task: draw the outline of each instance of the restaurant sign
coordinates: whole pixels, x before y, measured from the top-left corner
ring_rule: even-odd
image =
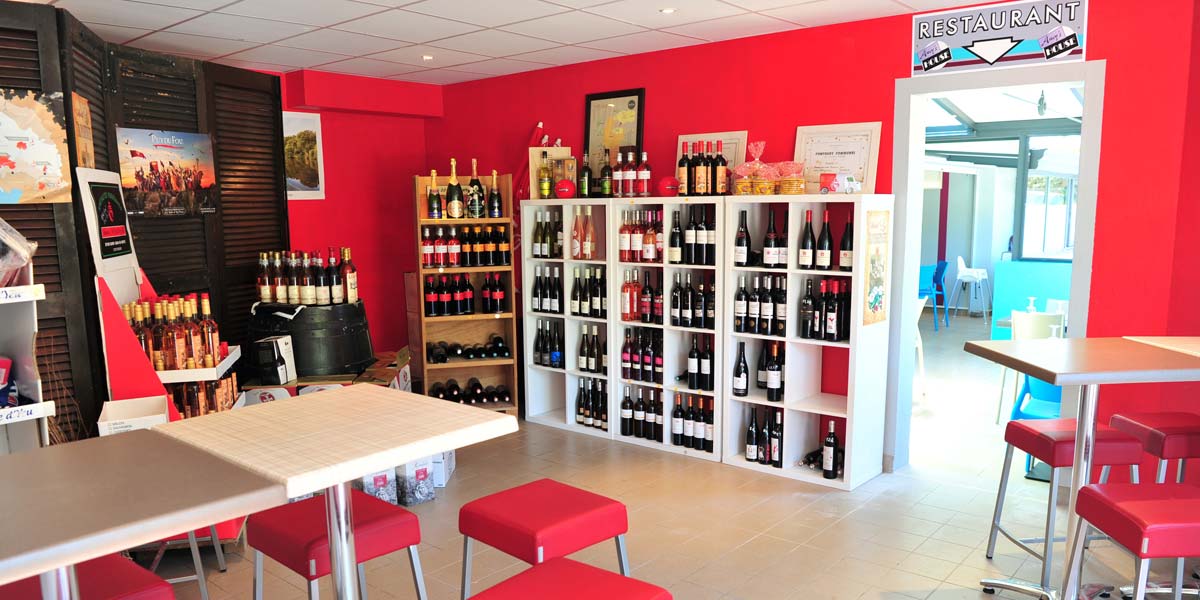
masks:
[[[913,22],[912,75],[967,71],[1055,62],[1084,60],[1087,0],[1027,0],[986,6],[914,15]]]

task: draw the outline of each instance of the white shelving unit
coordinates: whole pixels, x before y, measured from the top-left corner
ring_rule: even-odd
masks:
[[[13,407],[7,407],[7,397],[0,399],[0,455],[35,449],[49,444],[48,417],[55,415],[55,406],[53,402],[43,400],[42,388],[36,360],[37,302],[45,299],[44,285],[33,283],[32,264],[24,269],[18,285],[0,288],[0,339],[0,354],[13,360],[12,369],[22,395],[35,402]]]
[[[241,356],[240,346],[235,345],[229,348],[229,354],[218,364],[213,368],[180,369],[161,371],[157,372],[161,382],[165,384],[211,381],[222,379],[228,372]]]
[[[789,268],[735,267],[730,252],[722,263],[728,273],[719,304],[732,306],[740,275],[745,275],[750,286],[754,274],[784,275],[787,279],[787,334],[786,338],[734,332],[732,311],[726,311],[721,330],[726,350],[722,370],[731,374],[739,341],[744,341],[751,374],[750,396],[734,397],[728,384],[718,389],[725,408],[725,464],[847,490],[853,489],[882,472],[886,380],[879,367],[887,362],[888,319],[863,326],[867,266],[867,211],[887,211],[889,237],[891,233],[893,197],[889,195],[783,195],[779,196],[729,196],[724,199],[725,229],[721,247],[733,248],[740,211],[746,210],[752,250],[760,251],[769,209],[786,211]],[[850,340],[835,342],[802,338],[799,334],[801,301],[805,293],[805,280],[812,280],[816,289],[823,278],[851,282]],[[850,272],[806,270],[795,267],[806,210],[814,211],[814,234],[820,234],[822,212],[829,208],[835,244],[839,243],[846,218],[853,214],[854,264]],[[745,432],[751,408],[764,406],[783,410],[782,469],[748,462],[744,458]],[[804,455],[821,447],[829,419],[845,420],[838,432],[846,451],[843,476],[832,480],[823,479],[821,472],[801,465]],[[765,390],[756,389],[754,372],[760,353],[765,351],[765,341],[782,341],[785,354],[784,403],[766,401]],[[883,289],[888,290],[886,270]],[[834,269],[838,259],[835,245]]]

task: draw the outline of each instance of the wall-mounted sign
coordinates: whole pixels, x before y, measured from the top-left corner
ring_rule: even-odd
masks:
[[[994,5],[914,15],[913,24],[912,71],[914,75],[965,71],[1066,61],[1084,60],[1087,13],[1087,0],[1027,0]]]
[[[215,185],[215,166],[211,139],[207,133],[178,132],[117,127],[118,145],[121,185],[129,214],[151,217],[192,216],[217,212],[217,189]]]

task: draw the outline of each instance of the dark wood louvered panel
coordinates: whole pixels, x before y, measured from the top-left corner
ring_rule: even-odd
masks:
[[[206,239],[203,217],[173,217],[159,218],[129,217],[140,264],[161,293],[167,293],[161,287],[177,273],[207,270],[208,264],[205,251]],[[181,291],[172,289],[171,294]]]
[[[92,120],[92,134],[96,169],[117,170],[116,160],[110,163],[108,121],[105,105],[105,79],[104,66],[102,62],[103,51],[80,45],[74,45],[71,54],[74,82],[74,91],[89,101],[89,108]]]
[[[198,109],[194,78],[140,69],[126,61],[122,61],[119,74],[124,127],[191,132],[199,131]]]
[[[52,205],[46,204],[0,206],[0,216],[29,240],[38,243],[38,248],[33,258],[35,282],[44,284],[47,294],[62,292],[62,281],[59,263],[57,233]]]
[[[0,27],[0,87],[20,89],[41,90],[42,84],[37,31]]]

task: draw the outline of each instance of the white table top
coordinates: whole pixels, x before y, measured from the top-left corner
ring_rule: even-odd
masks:
[[[156,432],[142,430],[47,447],[0,457],[0,586],[66,565],[74,564],[286,503],[283,486],[203,451],[178,442]]]
[[[495,438],[518,430],[516,417],[375,385],[354,385],[157,426],[156,430],[178,440],[219,455],[236,464],[284,485],[289,498],[320,490],[431,455]]]
[[[1124,338],[1050,338],[1034,340],[975,341],[966,343],[964,349],[968,352],[1056,385],[1077,385],[1200,381],[1200,355],[1174,351],[1160,346]]]
[[[1126,339],[1178,352],[1189,354],[1195,356],[1200,356],[1200,337],[1172,336],[1126,336]]]

